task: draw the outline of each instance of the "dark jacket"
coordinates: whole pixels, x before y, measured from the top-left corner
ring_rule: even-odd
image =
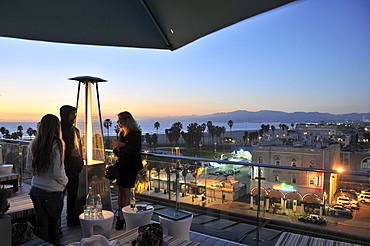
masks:
[[[78,179],[80,173],[84,164],[82,156],[82,145],[79,131],[69,120],[69,116],[72,111],[76,110],[76,108],[68,105],[61,107],[60,112],[61,120],[62,136],[65,143],[65,158],[64,162],[65,166],[66,174],[69,179]],[[72,156],[72,150],[75,149],[75,143],[76,145],[75,137],[77,137],[77,141],[80,152],[80,156]]]
[[[140,171],[143,167],[141,155],[140,153],[141,149],[141,131],[130,131],[125,137],[123,136],[119,136],[120,141],[126,144],[125,145],[125,146],[120,148],[118,152],[116,152],[119,162],[120,163],[122,172],[128,173]]]

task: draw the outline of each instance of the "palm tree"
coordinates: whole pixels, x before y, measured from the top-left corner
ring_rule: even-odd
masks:
[[[212,136],[212,141],[213,143],[214,128],[212,121],[208,121],[206,125],[208,129],[208,133]],[[210,141],[209,142],[210,144]]]
[[[13,132],[10,136],[11,139],[18,139],[20,137],[19,132]]]
[[[221,131],[223,138],[222,139],[223,147],[223,151],[225,154],[225,139],[224,135],[226,132],[226,127],[223,126],[221,127],[222,131],[221,129],[222,133]]]
[[[151,140],[153,144],[154,148],[154,152],[156,152],[156,146],[158,142],[158,135],[154,133],[151,137]]]
[[[4,138],[10,139],[11,137],[10,133],[8,129],[5,129],[3,135]]]
[[[273,134],[273,138],[275,136],[274,133],[276,129],[274,125],[271,125],[271,130]]]
[[[103,124],[104,126],[107,130],[108,142],[109,140],[109,129],[112,125],[112,120],[110,119],[105,119]]]
[[[201,124],[202,130],[202,134],[203,138],[202,136],[203,140],[203,144],[204,142],[204,132],[207,126],[205,123],[203,123]]]
[[[148,133],[146,133],[145,136],[145,140],[147,143],[150,149],[151,149],[151,145],[153,141],[152,142],[152,138],[150,134]]]
[[[34,132],[33,128],[29,127],[27,130],[27,134],[28,134],[30,138],[31,140],[31,138],[34,133]]]
[[[228,121],[228,126],[230,127],[231,137],[232,138],[233,138],[232,135],[232,129],[234,122],[231,120]]]
[[[157,131],[157,136],[158,134],[158,130],[160,127],[160,123],[159,122],[155,122],[154,125],[154,127]]]
[[[0,130],[0,132],[3,136],[4,137],[6,129],[5,127],[1,127]]]
[[[222,127],[216,126],[215,127],[215,134],[217,138],[216,141],[218,144],[221,135],[223,131]]]
[[[20,124],[17,128],[17,133],[20,139],[21,137],[22,139],[23,133],[23,126],[21,125]]]
[[[120,130],[119,126],[117,125],[115,125],[114,130],[117,135]]]
[[[249,133],[247,132],[249,131],[245,131],[243,137],[244,142],[247,143]]]

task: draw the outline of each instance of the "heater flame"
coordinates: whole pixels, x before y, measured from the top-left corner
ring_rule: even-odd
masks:
[[[85,127],[86,131],[85,135],[86,149],[86,160],[88,164],[92,164],[93,156],[93,147],[92,138],[93,134],[92,129],[92,106],[91,87],[91,83],[87,83],[86,86],[86,119],[85,123],[86,125]]]

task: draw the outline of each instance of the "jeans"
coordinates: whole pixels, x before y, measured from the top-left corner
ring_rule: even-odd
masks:
[[[35,211],[36,217],[36,235],[42,239],[54,245],[61,245],[60,240],[59,231],[59,227],[60,217],[62,212],[63,206],[63,192],[48,192],[44,190],[35,187],[31,187],[30,193],[30,197],[33,203]]]

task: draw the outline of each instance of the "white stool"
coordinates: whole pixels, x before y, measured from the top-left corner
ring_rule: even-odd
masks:
[[[126,231],[130,230],[137,227],[148,224],[150,223],[153,213],[154,209],[152,205],[147,205],[137,204],[137,206],[146,206],[147,210],[143,210],[139,211],[136,209],[134,210],[130,208],[130,204],[129,206],[125,206],[122,210],[126,225]]]
[[[114,213],[110,211],[106,210],[103,210],[102,213],[104,218],[102,219],[85,219],[83,213],[80,214],[79,217],[83,234],[83,237],[89,237],[94,234],[93,233],[93,228],[94,226],[98,226],[102,228],[102,235],[106,237],[108,240],[111,236],[111,231],[114,218]]]
[[[189,240],[189,233],[193,217],[193,213],[192,215],[184,219],[176,221],[160,216],[159,215],[159,220],[162,226],[163,232],[164,234],[175,237],[180,238],[185,240]]]
[[[14,164],[1,164],[0,166],[0,170],[1,172],[12,173],[13,165]]]

